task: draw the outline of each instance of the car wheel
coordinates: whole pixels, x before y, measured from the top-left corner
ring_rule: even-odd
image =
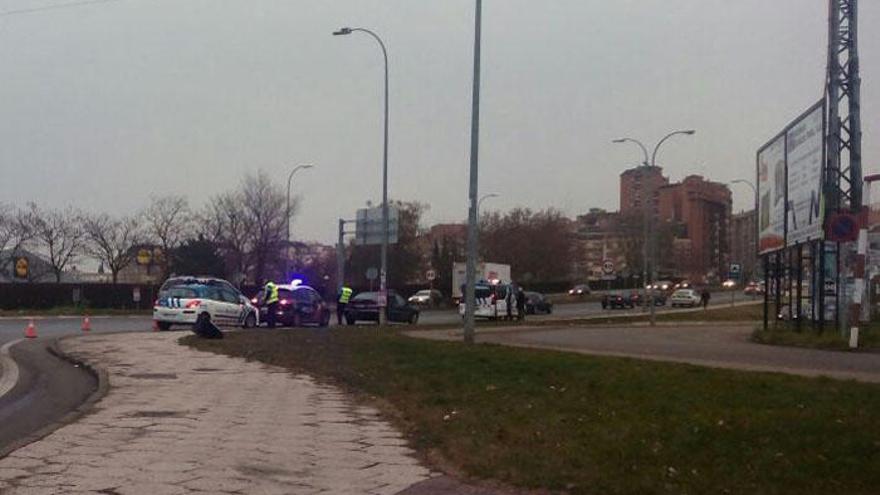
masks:
[[[294,328],[301,327],[302,325],[301,316],[299,313],[295,313],[293,317],[291,322],[291,326]]]
[[[171,323],[167,322],[157,322],[157,326],[159,330],[166,331],[170,329],[171,327]]]
[[[410,318],[409,320],[409,324],[414,325],[415,325],[418,323],[419,317],[419,313],[413,313]]]
[[[325,328],[329,326],[330,320],[330,312],[328,311],[323,314],[323,315],[319,324],[320,327]]]
[[[210,314],[206,313],[202,313],[200,314],[199,314],[196,321],[196,325],[207,323],[211,321],[211,319]]]
[[[347,316],[345,318],[347,325],[351,326],[355,324],[356,322],[356,321],[353,317]]]
[[[256,315],[253,313],[249,313],[246,317],[243,323],[243,328],[247,329],[256,327]]]

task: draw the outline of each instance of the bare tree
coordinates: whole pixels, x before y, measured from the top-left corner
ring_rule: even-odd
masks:
[[[16,254],[22,247],[32,236],[31,229],[26,214],[8,205],[0,204],[0,272],[5,271],[14,258]]]
[[[237,192],[228,192],[217,196],[206,206],[199,216],[200,234],[205,238],[213,242],[218,248],[226,266],[227,276],[234,278],[238,281],[246,274],[248,267],[249,244],[251,237],[251,226],[245,214],[244,207],[244,201],[241,194]]]
[[[145,221],[145,228],[150,240],[162,248],[163,255],[160,261],[164,276],[169,275],[170,257],[172,250],[179,246],[187,236],[190,225],[190,211],[187,199],[181,196],[170,195],[159,197],[153,197],[150,204],[142,214]]]
[[[262,171],[255,174],[250,174],[245,177],[241,185],[241,196],[246,220],[250,227],[250,243],[252,264],[254,277],[259,282],[273,269],[278,268],[279,257],[285,236],[286,216],[285,195],[280,186],[272,181],[268,174]],[[295,211],[292,207],[291,218]]]
[[[89,215],[83,219],[83,227],[87,241],[85,245],[85,250],[88,255],[106,265],[112,275],[112,282],[117,284],[119,272],[131,264],[136,256],[134,247],[142,242],[143,237],[137,219],[133,217],[114,218],[106,214]]]
[[[34,241],[39,249],[46,255],[51,270],[55,277],[56,282],[60,282],[64,271],[82,252],[84,245],[85,235],[79,213],[73,210],[41,210],[34,203],[30,203],[27,215]]]

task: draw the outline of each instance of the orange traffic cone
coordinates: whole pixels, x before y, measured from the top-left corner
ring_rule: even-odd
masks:
[[[25,337],[28,338],[37,338],[37,335],[35,325],[33,319],[31,319],[28,324],[25,331]]]
[[[89,332],[91,329],[90,318],[86,315],[83,320],[82,324],[81,329],[84,332]]]
[[[152,325],[152,330],[153,332],[157,332],[160,331],[158,324],[159,323],[155,320],[153,320]]]

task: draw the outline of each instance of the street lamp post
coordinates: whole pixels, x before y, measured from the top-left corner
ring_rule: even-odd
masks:
[[[343,27],[332,34],[336,36],[349,35],[355,32],[362,32],[372,37],[379,45],[383,54],[384,66],[384,127],[383,160],[382,207],[382,219],[383,229],[381,249],[380,291],[381,296],[379,299],[380,307],[384,307],[387,302],[387,255],[389,239],[388,182],[388,133],[389,111],[389,96],[388,57],[385,45],[381,38],[371,30],[364,28]],[[384,324],[386,317],[385,312],[380,309],[379,314],[380,325]]]
[[[469,201],[469,216],[468,227],[465,300],[466,305],[463,335],[465,344],[473,344],[475,335],[475,303],[476,261],[478,249],[477,240],[478,181],[479,118],[480,78],[481,32],[481,0],[475,0],[475,19],[473,63],[471,135]]]
[[[290,196],[291,194],[291,184],[293,176],[297,171],[307,169],[313,168],[313,165],[306,164],[304,165],[299,165],[292,169],[288,176],[287,184],[286,207],[285,213],[286,223],[286,239],[289,245],[290,241],[290,232],[291,210]]]
[[[656,308],[654,302],[654,289],[647,290],[647,284],[656,282],[657,273],[656,262],[656,236],[654,230],[654,215],[651,210],[654,203],[654,195],[653,182],[649,180],[647,184],[646,197],[644,202],[646,217],[645,221],[643,251],[644,255],[643,271],[645,278],[643,282],[649,295],[645,299],[650,311],[650,322],[652,326],[656,325]],[[696,130],[676,130],[663,137],[655,146],[649,164],[648,159],[647,147],[639,140],[626,137],[613,140],[614,143],[632,142],[640,146],[644,154],[643,166],[656,167],[656,158],[659,150],[663,143],[675,135],[694,135]],[[648,269],[650,265],[650,281],[648,279]]]
[[[499,197],[500,195],[496,193],[490,193],[482,196],[479,200],[477,204],[477,214],[479,215],[480,208],[483,202],[487,199]]]

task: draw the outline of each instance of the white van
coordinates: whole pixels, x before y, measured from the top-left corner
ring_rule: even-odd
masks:
[[[510,316],[517,319],[519,315],[516,306],[516,295],[514,286],[500,282],[496,283],[492,283],[484,281],[476,282],[475,289],[475,296],[476,300],[475,313],[475,317],[494,320],[507,318],[508,314],[508,305],[510,305]],[[466,303],[463,298],[459,305],[459,314],[464,317],[466,309]],[[465,294],[465,287],[462,287],[462,293]]]

